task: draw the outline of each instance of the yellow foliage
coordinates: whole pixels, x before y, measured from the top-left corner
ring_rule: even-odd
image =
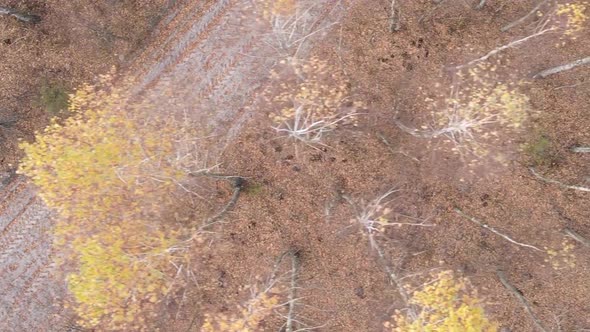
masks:
[[[584,24],[588,19],[588,15],[585,13],[587,8],[587,2],[580,3],[572,3],[558,4],[556,14],[559,16],[563,16],[567,21],[567,26],[564,33],[565,35],[569,36],[573,35],[578,32],[584,30]]]
[[[27,156],[21,161],[20,171],[31,177],[41,190],[40,195],[49,206],[57,209],[60,214],[66,217],[85,218],[97,214],[97,209],[110,210],[124,206],[126,211],[138,209],[136,196],[149,196],[156,199],[162,190],[170,190],[171,181],[157,181],[161,179],[178,178],[182,175],[166,158],[174,154],[173,138],[178,135],[166,121],[157,119],[144,119],[138,114],[124,109],[126,100],[115,90],[108,94],[86,84],[71,97],[70,111],[74,114],[62,124],[54,120],[43,133],[37,134],[35,142],[20,144]],[[98,212],[106,218],[100,222],[108,222],[109,216]]]
[[[575,247],[575,243],[568,239],[564,239],[562,243],[562,248],[557,250],[549,248],[545,248],[548,258],[544,261],[551,264],[552,268],[557,270],[567,268],[575,268],[576,264],[576,257],[573,251]]]
[[[159,214],[169,203],[171,193],[185,174],[176,142],[182,141],[188,133],[185,127],[170,119],[162,119],[148,115],[144,109],[134,107],[122,89],[113,87],[111,77],[105,75],[100,82],[103,89],[85,85],[71,96],[70,110],[73,115],[62,123],[55,121],[41,133],[36,134],[36,142],[20,144],[26,154],[19,171],[29,176],[40,189],[40,195],[48,206],[57,209],[59,216],[55,229],[55,244],[64,252],[66,263],[71,263],[79,269],[68,276],[68,286],[78,305],[75,310],[82,320],[81,324],[86,327],[102,326],[106,329],[130,327],[134,330],[142,330],[143,318],[140,314],[159,300],[169,289],[170,280],[166,274],[182,249],[178,247],[180,233],[160,223]]]
[[[397,332],[497,332],[497,325],[489,321],[486,317],[480,301],[474,291],[469,291],[466,280],[455,278],[450,271],[438,273],[437,279],[420,290],[413,293],[410,303],[421,310],[414,319],[398,312],[394,317],[395,326],[388,321],[385,325],[389,331]]]
[[[87,327],[96,326],[108,319],[108,327],[113,328],[125,327],[130,324],[136,330],[141,330],[142,326],[136,321],[137,317],[169,290],[165,274],[157,268],[166,267],[169,256],[165,251],[174,245],[173,241],[164,239],[160,240],[154,236],[150,238],[143,233],[144,241],[153,243],[154,248],[138,250],[127,249],[128,243],[138,243],[138,240],[129,240],[130,234],[120,227],[113,227],[89,238],[81,238],[74,241],[73,247],[79,256],[79,271],[69,275],[67,279],[69,288],[79,305],[74,309],[83,320],[81,324]]]

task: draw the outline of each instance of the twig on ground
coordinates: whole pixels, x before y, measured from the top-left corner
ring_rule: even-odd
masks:
[[[501,27],[501,32],[505,32],[514,27],[522,23],[537,12],[548,0],[543,0],[538,3],[531,11],[524,16],[515,21],[514,21],[507,25],[502,28]]]
[[[557,184],[562,187],[568,189],[570,189],[585,192],[590,192],[590,188],[580,186],[568,185],[563,183],[556,180],[546,178],[537,173],[533,167],[529,168],[530,172],[536,177],[541,180],[548,183]]]
[[[472,60],[465,64],[453,67],[454,69],[458,70],[486,60],[495,55],[503,51],[508,49],[513,48],[534,38],[543,35],[548,32],[556,30],[553,26],[548,28],[545,28],[533,34],[511,42],[502,46],[498,47],[495,49],[489,52],[485,55],[479,58]]]
[[[396,32],[400,30],[401,26],[401,12],[396,0],[392,0],[391,4],[390,25],[390,32]]]
[[[590,247],[590,240],[589,240],[585,238],[575,231],[569,228],[565,228],[563,231],[566,235],[570,237],[584,245],[588,247]]]
[[[573,147],[571,148],[572,152],[579,153],[590,153],[590,147],[586,147],[581,146],[577,147]]]
[[[506,289],[510,291],[519,301],[523,306],[533,321],[533,322],[538,329],[543,332],[548,332],[543,326],[539,320],[534,314],[530,306],[527,301],[519,290],[515,288],[512,284],[510,284],[505,275],[502,271],[498,270],[496,273],[500,281]]]
[[[590,56],[585,58],[574,61],[567,64],[562,65],[544,70],[534,75],[533,78],[545,78],[551,75],[559,73],[565,71],[570,70],[579,66],[590,64]]]
[[[36,15],[26,14],[20,12],[11,8],[0,6],[0,15],[5,15],[12,16],[18,20],[22,22],[35,24],[41,21],[41,17]]]
[[[494,228],[468,215],[458,208],[455,208],[454,211],[461,216],[486,229],[497,235],[518,246],[530,248],[537,251],[544,251],[537,247],[532,245],[522,243],[514,240],[508,236],[498,231]]]
[[[240,177],[235,177],[232,181],[232,185],[234,188],[231,198],[221,211],[214,216],[210,218],[199,228],[199,232],[205,230],[209,227],[217,223],[224,217],[226,213],[230,211],[236,204],[240,194],[243,189],[245,184],[245,180]]]

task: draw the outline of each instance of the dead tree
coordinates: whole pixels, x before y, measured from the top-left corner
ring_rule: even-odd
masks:
[[[22,22],[35,24],[41,21],[41,17],[37,15],[35,15],[24,13],[20,11],[7,7],[0,6],[0,15],[4,15],[11,16]]]
[[[542,71],[534,75],[533,78],[545,78],[551,75],[552,75],[565,71],[570,70],[579,66],[587,65],[590,64],[590,56],[584,58],[582,58],[566,64],[551,68]]]
[[[400,30],[401,28],[401,15],[399,5],[396,1],[397,0],[392,0],[391,4],[390,25],[390,32],[396,32]]]

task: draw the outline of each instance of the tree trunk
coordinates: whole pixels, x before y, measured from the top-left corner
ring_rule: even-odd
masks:
[[[0,15],[5,15],[12,16],[18,20],[22,22],[35,24],[41,21],[41,17],[40,16],[23,13],[11,8],[0,6]]]

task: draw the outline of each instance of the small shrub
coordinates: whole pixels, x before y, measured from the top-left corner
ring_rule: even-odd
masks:
[[[68,90],[62,85],[58,83],[44,83],[41,87],[40,91],[39,106],[43,108],[47,113],[51,117],[57,116],[68,109],[69,105],[69,97]]]
[[[553,143],[550,138],[544,135],[539,135],[524,146],[524,151],[526,155],[530,158],[530,162],[533,167],[545,166],[548,167],[557,164],[558,158],[554,150]]]

